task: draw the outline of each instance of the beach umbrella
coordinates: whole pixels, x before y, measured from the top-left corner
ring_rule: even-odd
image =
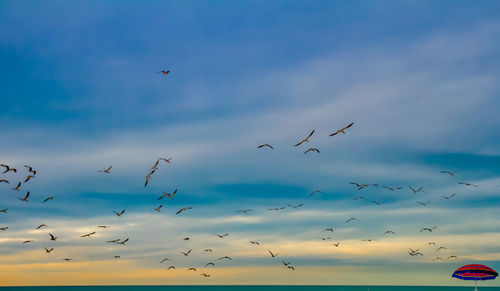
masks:
[[[475,284],[475,290],[477,290],[477,280],[490,280],[494,279],[499,275],[496,271],[486,266],[478,264],[470,264],[461,267],[456,270],[451,276],[463,280],[474,280]]]

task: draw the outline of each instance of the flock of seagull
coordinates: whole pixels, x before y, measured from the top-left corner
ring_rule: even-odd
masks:
[[[24,165],[25,173],[19,169],[7,164],[0,164],[4,170],[0,179],[0,184],[13,184],[12,190],[20,192],[36,178],[37,172],[32,166]],[[154,174],[159,171],[159,163],[171,164],[172,158],[157,158],[152,167],[146,171],[144,187],[147,187]],[[401,186],[396,187],[376,184],[367,184],[356,182],[351,182],[357,191],[370,187],[380,187],[389,191],[401,191],[405,188]],[[202,268],[206,268],[200,275],[206,278],[212,277],[207,268],[215,267],[215,261],[234,260],[229,256],[221,256],[212,261],[206,263]],[[131,237],[123,237],[105,241],[108,244],[125,245],[130,241]],[[173,198],[179,190],[175,189],[171,192],[164,192],[156,200],[161,202]],[[307,136],[293,146],[298,147],[304,144],[309,144],[316,131],[312,130]],[[295,209],[302,207],[304,203],[295,205],[289,204],[280,207],[268,208],[267,211],[279,211],[287,207]],[[355,124],[352,122],[328,135],[330,136],[343,134]],[[379,201],[371,200],[359,194],[352,200],[363,200],[379,206],[383,203]],[[408,254],[413,257],[425,255],[419,249],[409,248]],[[24,203],[31,201],[30,190],[17,198]],[[410,186],[409,190],[414,194],[421,192],[426,193],[423,186]],[[323,241],[329,241],[333,247],[341,247],[341,241],[333,242],[330,237],[319,237]],[[294,271],[296,267],[284,259],[280,262],[287,270]],[[437,256],[431,261],[443,261],[459,258],[455,255],[450,255],[444,258]],[[190,206],[185,206],[176,211],[174,215],[180,215],[194,208]],[[257,146],[258,149],[276,150],[271,144],[265,143]],[[437,230],[438,226],[422,227],[419,232],[432,232]],[[104,169],[96,171],[107,175],[112,175],[112,164]],[[320,153],[319,148],[310,147],[304,150],[304,155],[310,153]],[[126,208],[112,211],[118,217],[126,216]],[[271,258],[278,258],[280,253],[265,248]],[[435,242],[429,242],[428,246],[436,246],[435,252],[448,249],[444,246],[437,247]],[[444,170],[440,173],[454,177],[458,171]],[[98,230],[83,234],[80,238],[90,238],[96,234]],[[41,198],[42,203],[46,203],[56,198],[54,195]],[[381,234],[384,237],[398,234],[390,229]],[[310,197],[324,193],[320,190],[314,190],[306,196]],[[58,237],[52,233],[48,233],[48,241],[57,241]],[[467,187],[478,187],[478,185],[466,182],[457,182]],[[186,251],[181,251],[182,255],[186,257],[191,255],[194,250],[190,249]],[[54,251],[54,247],[43,247],[43,251],[48,254]],[[334,233],[334,227],[322,229],[322,233]],[[442,199],[449,200],[457,195],[454,193],[449,195],[442,195]],[[432,201],[415,201],[424,208]],[[221,239],[225,239],[231,235],[225,232],[224,234],[214,234]],[[355,217],[349,217],[344,223],[352,223],[359,220]],[[252,209],[239,209],[237,213],[246,214],[252,211]],[[252,240],[248,243],[255,246],[262,246],[261,242]],[[97,228],[102,230],[109,229],[110,225],[98,225]],[[189,267],[187,271],[197,272],[201,267]],[[45,224],[41,224],[34,229],[39,230],[49,227]],[[153,211],[161,212],[163,204],[159,204]],[[162,264],[172,260],[169,258],[163,258],[158,262]],[[21,241],[22,244],[34,243],[33,239]],[[169,265],[166,270],[176,270],[175,265]],[[163,70],[158,73],[166,75],[171,72],[167,70]],[[7,231],[9,226],[1,226],[0,231]],[[211,254],[213,249],[207,248],[202,251]],[[0,213],[7,214],[9,209],[0,209]],[[23,175],[20,181],[11,175]],[[73,261],[72,257],[65,257],[60,260]],[[371,242],[376,241],[376,239],[365,239],[362,241]],[[113,255],[114,259],[120,259],[121,255]],[[188,242],[189,236],[182,239]]]

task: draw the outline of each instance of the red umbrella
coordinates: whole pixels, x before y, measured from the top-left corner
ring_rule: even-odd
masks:
[[[451,276],[457,278],[464,280],[475,280],[475,290],[477,290],[477,280],[490,280],[494,279],[499,275],[496,271],[486,266],[478,264],[471,264],[460,267]]]

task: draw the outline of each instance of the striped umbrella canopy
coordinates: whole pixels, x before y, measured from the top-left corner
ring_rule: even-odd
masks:
[[[478,264],[469,264],[459,268],[453,273],[452,277],[458,278],[464,280],[489,280],[494,279],[499,275],[496,271],[486,266]]]
[[[475,284],[475,290],[477,290],[477,280],[490,280],[494,279],[499,275],[496,271],[486,266],[478,264],[470,264],[461,267],[456,270],[451,276],[463,280],[474,280]]]

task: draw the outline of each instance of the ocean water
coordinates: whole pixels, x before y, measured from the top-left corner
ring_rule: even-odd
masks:
[[[175,291],[199,291],[203,290],[216,291],[214,290],[231,291],[288,291],[310,290],[315,291],[402,291],[438,291],[467,290],[474,290],[473,284],[469,287],[458,287],[452,286],[448,287],[440,286],[356,286],[307,286],[303,285],[299,286],[278,286],[274,285],[270,286],[209,286],[127,286],[61,286],[55,287],[51,286],[43,287],[0,287],[0,290],[12,290],[21,291],[28,290],[47,291],[51,290],[60,291],[109,291],[137,291],[141,290],[150,291],[158,291],[162,290]],[[481,287],[480,285],[479,290],[500,291],[500,287]]]

